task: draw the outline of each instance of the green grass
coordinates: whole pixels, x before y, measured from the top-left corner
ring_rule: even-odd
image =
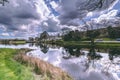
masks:
[[[104,38],[100,38],[104,41],[114,41],[116,39]]]
[[[0,48],[0,80],[72,80],[71,77],[64,72],[62,72],[62,70],[48,63],[33,57],[33,58],[26,55],[25,56],[26,51],[28,51],[28,49],[20,49],[22,50],[14,49],[4,48]],[[20,55],[22,57],[16,57]],[[40,71],[40,74],[35,73],[37,72],[39,73]],[[38,65],[36,66],[34,68],[34,65]],[[24,56],[21,55],[23,55],[24,53]],[[20,59],[18,60],[15,59]]]
[[[25,44],[27,42],[25,41],[13,41],[10,43],[17,44]]]
[[[46,42],[52,44],[56,44],[60,46],[77,46],[86,47],[90,47],[90,42],[76,41],[56,41],[52,42]],[[120,43],[116,42],[95,42],[97,48],[98,47],[120,47]]]
[[[19,50],[5,48],[1,48],[3,49],[0,49],[0,80],[34,80],[34,76],[33,78],[32,73],[30,70],[30,68],[24,66],[19,63],[13,59],[14,56]]]

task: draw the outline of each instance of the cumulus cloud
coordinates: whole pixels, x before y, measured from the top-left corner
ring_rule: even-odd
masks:
[[[52,8],[56,10],[58,8],[58,4],[54,1],[51,1],[50,3],[52,7]]]
[[[115,17],[117,15],[118,11],[119,10],[112,10],[107,13],[101,15],[97,18],[96,19],[95,18],[96,22],[101,22],[101,21],[106,19],[107,20],[108,20]]]
[[[7,35],[9,34],[9,36],[14,37],[24,37],[35,36],[39,34],[39,33],[43,31],[54,32],[59,31],[65,26],[73,29],[77,29],[79,28],[81,23],[80,20],[86,17],[91,17],[94,15],[94,11],[99,11],[105,9],[109,7],[110,13],[106,13],[102,14],[98,19],[97,17],[97,21],[102,21],[102,18],[109,18],[109,19],[114,16],[118,13],[117,10],[112,10],[110,10],[112,8],[113,6],[111,4],[116,2],[120,0],[103,0],[102,5],[103,5],[102,7],[100,3],[97,8],[96,5],[101,1],[99,0],[90,0],[92,2],[89,2],[89,0],[59,0],[60,1],[54,0],[9,0],[11,1],[3,6],[0,5],[0,34]],[[119,17],[119,14],[116,16]],[[95,18],[94,21],[96,20]]]
[[[40,26],[41,26],[42,31],[55,32],[60,31],[60,27],[59,22],[57,19],[53,18],[48,18],[48,19],[42,22]]]
[[[31,23],[32,20],[38,20],[40,18],[37,12],[36,12],[34,7],[32,6],[34,5],[29,4],[31,3],[26,1],[28,0],[12,0],[14,1],[10,1],[10,3],[5,6],[1,6],[0,9],[1,10],[0,13],[0,24],[5,25],[6,26],[8,30],[17,30],[21,29],[17,26],[22,25],[24,25],[22,24],[26,25],[30,23]],[[15,6],[16,3],[17,6]]]
[[[39,26],[42,22],[48,20],[48,16],[49,17],[51,12],[45,3],[44,0],[38,0],[40,1],[36,0],[10,0],[10,2],[4,6],[0,6],[0,31],[1,29],[0,33],[3,32],[2,28],[3,29],[4,27],[4,31],[8,32],[12,34],[10,35],[16,37],[22,36],[21,37],[23,36],[21,35],[28,36],[29,33],[30,37],[32,33],[32,36],[38,34],[40,32],[41,28],[41,26]],[[54,25],[54,22],[53,23]],[[52,26],[52,23],[51,24]]]
[[[92,26],[94,29],[103,28],[110,26],[119,26],[120,24],[120,17],[116,16],[119,14],[118,11],[119,10],[114,10],[114,9],[110,11],[101,15],[97,18],[90,19],[92,20],[88,22],[90,23],[88,24],[92,24]]]
[[[104,1],[100,0],[91,0],[93,1],[89,0],[91,1],[87,0],[61,0],[60,4],[60,8],[59,11],[61,15],[60,14],[59,18],[61,22],[61,24],[66,25],[70,25],[68,24],[72,22],[70,21],[75,21],[76,18],[81,20],[82,19],[85,17],[86,17],[86,15],[90,12],[94,11],[98,11],[103,10],[110,7],[111,5],[112,7],[112,5],[115,1],[119,1],[117,0],[102,0]],[[79,25],[77,23],[73,25],[76,26],[76,24]]]
[[[1,33],[0,35],[3,36],[9,36],[9,33]]]

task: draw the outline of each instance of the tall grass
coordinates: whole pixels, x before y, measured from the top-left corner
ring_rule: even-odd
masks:
[[[25,55],[22,51],[21,53],[15,56],[15,60],[19,61],[21,64],[26,64],[24,65],[31,66],[32,67],[34,72],[38,75],[42,75],[42,79],[43,78],[42,80],[73,80],[72,79],[67,73],[63,72],[60,68],[56,67],[55,67],[52,65],[44,61],[37,58],[32,57]]]
[[[13,57],[19,50],[3,48],[1,49],[0,50],[0,80],[34,80],[34,78],[30,70],[30,68],[27,68],[19,63],[13,59]]]

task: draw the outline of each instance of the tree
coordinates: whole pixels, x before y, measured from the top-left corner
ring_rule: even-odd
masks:
[[[97,30],[88,30],[86,34],[86,35],[91,41],[91,45],[95,46],[93,45],[95,45],[94,40],[96,38],[100,35],[100,32]]]
[[[115,30],[111,27],[113,26],[109,26],[108,28],[107,26],[108,37],[111,38],[115,38]]]
[[[0,0],[0,5],[1,3],[4,7],[5,3],[6,2],[10,2],[7,0]]]
[[[40,38],[40,40],[44,40],[44,41],[49,38],[49,33],[48,35],[47,31],[43,31],[45,32],[41,33]]]
[[[29,41],[32,42],[34,41],[34,38],[33,37],[29,37]]]
[[[108,26],[110,27],[107,27],[108,37],[113,39],[118,38],[120,38],[120,28],[118,27],[114,28],[116,27],[113,28],[112,26]]]
[[[117,0],[87,0],[80,2],[78,1],[77,5],[78,9],[78,10],[80,13],[79,17],[80,15],[79,19],[82,20],[85,25],[84,27],[86,28],[87,37],[88,35],[89,37],[90,38],[92,43],[91,44],[95,43],[94,42],[94,38],[98,36],[96,35],[99,35],[99,32],[91,31],[89,30],[94,30],[93,25],[94,24],[88,23],[82,18],[86,17],[82,15],[85,15],[83,14],[87,15],[87,13],[92,12],[98,10],[96,11],[101,11],[107,9],[112,5],[110,4],[112,4]]]
[[[79,31],[77,30],[73,31],[71,31],[63,36],[63,40],[68,41],[77,41],[81,40],[81,36]]]

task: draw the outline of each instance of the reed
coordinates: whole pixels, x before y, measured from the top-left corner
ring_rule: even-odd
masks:
[[[28,66],[31,66],[33,71],[38,75],[41,75],[45,77],[46,75],[46,78],[42,80],[72,80],[72,78],[65,72],[60,69],[61,68],[56,67],[49,63],[37,58],[28,56],[24,54],[26,53],[23,52],[21,52],[15,56],[15,60],[19,61],[21,64],[24,64]]]

